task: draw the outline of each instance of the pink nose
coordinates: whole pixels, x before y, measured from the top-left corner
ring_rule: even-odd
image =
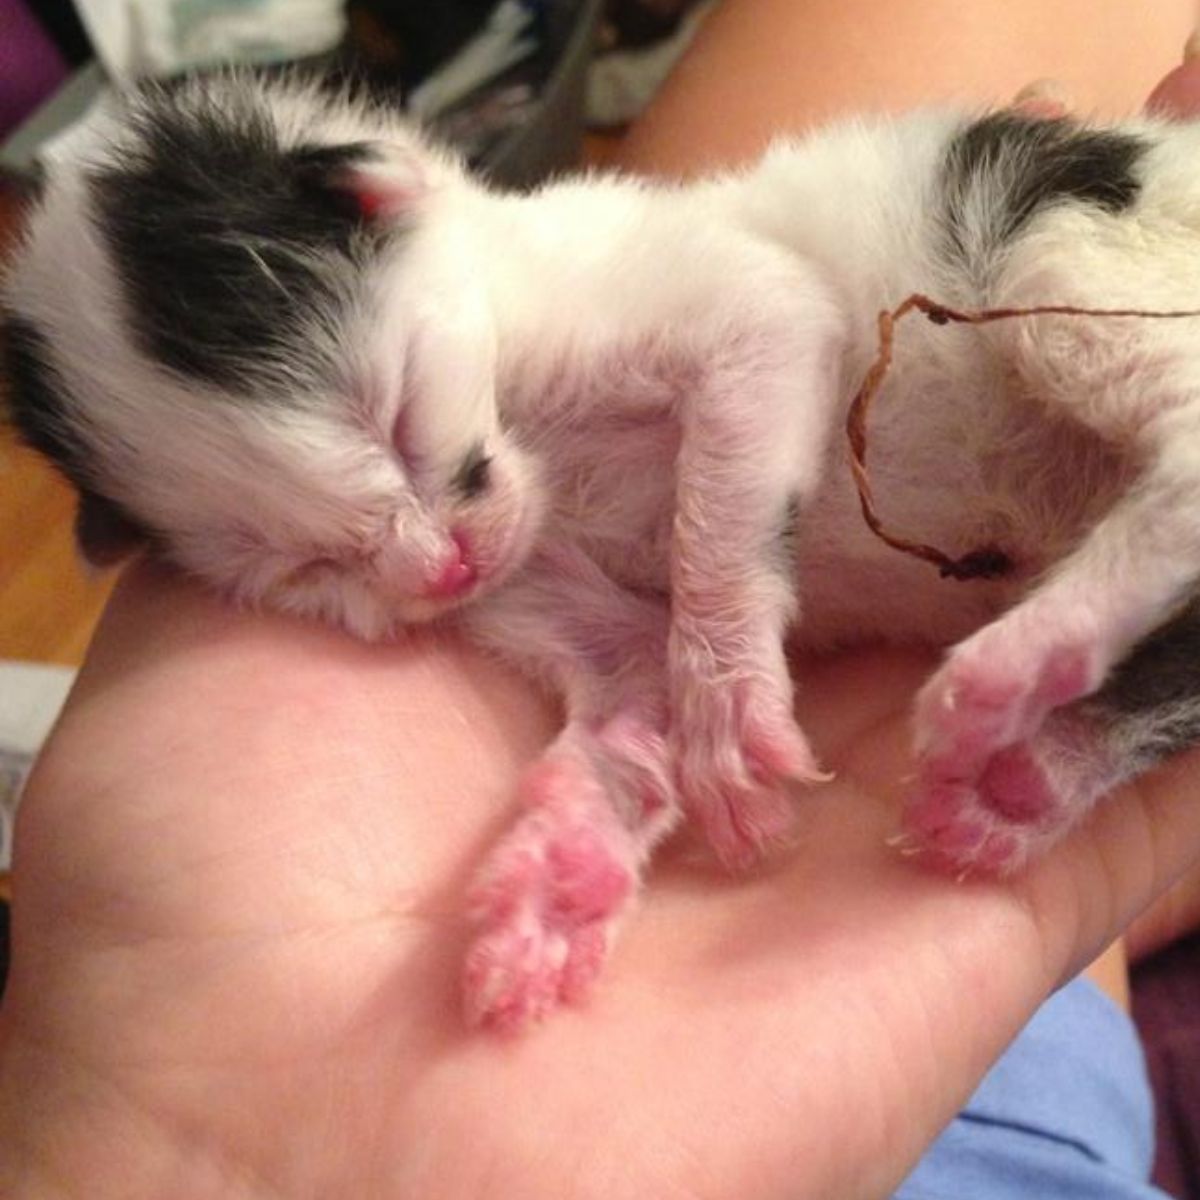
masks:
[[[426,590],[427,595],[432,598],[447,599],[460,595],[471,587],[476,581],[477,572],[470,560],[469,549],[465,536],[456,530],[451,533],[453,547],[438,575],[430,583]]]

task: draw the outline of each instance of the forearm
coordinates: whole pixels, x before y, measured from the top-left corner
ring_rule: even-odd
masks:
[[[624,168],[656,174],[686,174],[752,158],[772,136],[860,110],[901,110],[947,100],[977,105],[1002,105],[1033,79],[1049,76],[1064,80],[1082,113],[1117,115],[1137,110],[1159,77],[1176,63],[1196,16],[1191,0],[1163,0],[1153,5],[1134,5],[1121,0],[1063,0],[1050,6],[1035,0],[998,4],[983,0],[900,0],[882,5],[874,0],[725,0],[707,21],[696,42],[648,113],[638,122],[617,157]]]

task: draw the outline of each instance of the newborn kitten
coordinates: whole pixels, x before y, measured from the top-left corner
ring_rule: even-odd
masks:
[[[745,867],[789,827],[789,783],[822,777],[793,713],[784,637],[817,648],[877,637],[954,645],[915,709],[918,772],[906,823],[932,856],[958,868],[1012,871],[1072,826],[1105,790],[1200,735],[1200,615],[1185,606],[1200,574],[1200,332],[1193,323],[1046,316],[970,329],[905,325],[871,428],[873,487],[890,524],[957,553],[992,544],[1014,565],[1006,578],[955,582],[880,543],[862,523],[841,436],[849,400],[876,350],[876,313],[917,288],[959,307],[1047,304],[1165,309],[1195,307],[1200,282],[1200,127],[1132,123],[1119,129],[947,112],[853,122],[774,147],[755,168],[679,188],[609,177],[565,180],[526,196],[491,192],[389,111],[236,76],[132,94],[72,159],[52,164],[4,290],[12,412],[19,429],[79,485],[81,547],[106,562],[141,542],[240,600],[319,618],[375,639],[408,622],[453,616],[477,639],[544,680],[565,699],[567,726],[523,780],[520,817],[484,865],[471,900],[477,934],[465,970],[470,1020],[508,1031],[588,989],[653,848],[686,813],[729,867]]]

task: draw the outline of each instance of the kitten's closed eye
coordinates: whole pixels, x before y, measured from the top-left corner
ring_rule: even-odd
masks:
[[[277,587],[290,588],[319,585],[343,574],[346,565],[334,557],[326,555],[314,558],[291,569],[277,582]]]
[[[473,499],[483,494],[489,487],[491,480],[491,458],[480,445],[475,447],[468,453],[455,477],[454,486],[466,499]]]

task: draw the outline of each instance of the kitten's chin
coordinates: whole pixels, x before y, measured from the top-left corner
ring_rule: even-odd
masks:
[[[485,597],[517,570],[525,556],[514,554],[467,589],[454,597],[441,598],[394,594],[372,586],[364,581],[348,579],[326,585],[319,595],[313,593],[271,598],[271,607],[342,628],[357,638],[368,641],[382,641],[397,636],[405,627],[428,624],[446,618],[452,618],[455,612]]]
[[[406,626],[425,624],[445,618],[487,596],[518,571],[530,555],[541,521],[541,505],[528,505],[504,533],[476,545],[475,576],[470,585],[452,595],[422,595],[389,590],[379,579],[334,565],[317,564],[311,569],[290,573],[284,581],[275,580],[266,589],[236,588],[244,599],[257,606],[339,627],[365,641],[380,641],[394,636]]]
[[[477,571],[472,584],[452,596],[435,597],[374,593],[375,613],[366,605],[361,612],[356,605],[347,606],[345,619],[341,623],[357,636],[373,640],[390,636],[405,626],[429,623],[452,615],[459,610],[485,598],[505,583],[529,558],[540,523],[540,511],[532,508],[526,510],[505,536],[488,546],[475,562]]]

